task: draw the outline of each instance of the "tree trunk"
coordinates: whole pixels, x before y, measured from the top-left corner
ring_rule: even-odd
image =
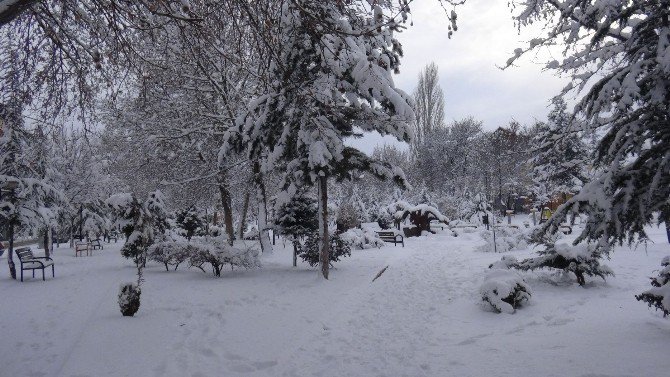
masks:
[[[250,197],[250,192],[246,191],[244,199],[244,202],[240,221],[239,236],[240,239],[243,239],[245,230],[246,230],[246,220],[248,212],[249,203]]]
[[[48,250],[49,252],[47,256],[50,258],[53,252],[53,242],[54,244],[53,237],[53,228],[49,226],[47,236],[48,234],[48,243],[49,247]]]
[[[49,242],[49,227],[46,227],[45,232],[43,236],[43,247],[45,254],[46,257],[50,257]]]
[[[229,245],[232,246],[234,241],[234,234],[232,214],[231,196],[226,186],[220,183],[219,188],[221,199],[223,212],[224,222],[225,227]]]
[[[328,199],[327,192],[327,177],[321,176],[318,181],[319,195],[318,207],[319,213],[318,212],[319,224],[319,237],[321,245],[320,250],[320,259],[322,275],[327,280],[329,276],[329,258],[330,254],[329,245],[328,219],[327,200]]]
[[[298,247],[298,240],[293,240],[293,267],[297,267],[297,263]]]
[[[233,217],[232,210],[232,200],[231,195],[228,189],[226,172],[220,169],[217,179],[217,181],[220,193],[222,205],[224,221],[224,225],[225,227],[229,245],[233,247],[234,237]]]
[[[79,214],[79,234],[78,234],[80,242],[81,241],[83,241],[83,205],[80,205]]]
[[[71,218],[70,235],[70,243],[69,247],[72,248],[74,248],[75,243],[74,238],[74,224],[75,218],[73,217]]]
[[[261,170],[260,163],[257,159],[253,164],[254,181],[256,188],[256,193],[258,209],[258,223],[259,239],[261,246],[262,253],[272,253],[273,251],[272,245],[269,236],[269,226],[267,220],[266,192],[262,173]]]
[[[15,265],[13,260],[14,246],[14,224],[10,219],[9,224],[9,238],[8,257],[7,255],[9,269],[10,271],[10,275],[12,279],[16,279],[16,270]]]

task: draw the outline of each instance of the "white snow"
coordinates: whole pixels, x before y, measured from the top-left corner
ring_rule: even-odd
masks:
[[[221,279],[192,268],[166,272],[164,266],[150,261],[144,275],[140,309],[134,318],[122,317],[117,302],[118,284],[135,280],[135,266],[118,254],[122,243],[110,244],[90,257],[74,258],[72,249],[55,249],[56,278],[28,279],[23,283],[10,280],[4,255],[0,261],[0,282],[2,302],[0,313],[0,375],[5,376],[454,376],[627,376],[666,377],[669,369],[670,321],[632,297],[650,288],[648,279],[669,251],[664,229],[653,228],[648,230],[655,243],[633,250],[617,247],[608,263],[617,274],[605,282],[599,278],[588,279],[585,288],[547,278],[550,272],[521,274],[534,291],[530,302],[511,316],[482,310],[479,288],[489,272],[488,265],[501,259],[499,254],[475,252],[475,247],[483,242],[478,233],[463,233],[454,238],[448,230],[424,237],[406,239],[404,248],[390,245],[357,252],[337,263],[328,281],[304,263],[293,269],[290,243],[277,242],[274,254],[262,257],[263,269],[223,271]],[[506,253],[522,259],[535,254],[529,249]],[[373,283],[372,278],[387,265],[386,271]]]

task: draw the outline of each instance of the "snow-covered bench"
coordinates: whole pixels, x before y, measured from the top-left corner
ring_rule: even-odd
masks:
[[[90,246],[90,244],[86,242],[76,242],[75,245],[75,257],[80,256],[82,256],[85,251],[87,256],[88,256],[92,254]]]
[[[391,231],[377,231],[376,233],[378,234],[380,239],[386,242],[393,242],[395,247],[399,242],[404,248],[404,237]]]
[[[48,257],[35,257],[29,247],[19,248],[14,250],[19,259],[21,271],[21,280],[23,283],[23,270],[32,270],[32,275],[34,279],[35,275],[35,269],[42,269],[43,280],[45,280],[45,268],[51,266],[52,270],[52,277],[55,277],[54,264],[52,259]]]

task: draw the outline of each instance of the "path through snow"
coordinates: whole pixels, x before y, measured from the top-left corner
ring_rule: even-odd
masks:
[[[530,304],[513,315],[497,314],[481,309],[477,292],[488,265],[502,256],[474,251],[482,241],[476,232],[453,237],[447,233],[407,240],[405,248],[390,245],[380,249],[354,251],[352,256],[337,264],[330,281],[323,281],[316,271],[304,265],[292,269],[289,249],[281,247],[264,261],[263,270],[225,272],[220,280],[193,269],[167,273],[158,266],[148,267],[140,311],[135,318],[122,318],[115,300],[119,284],[133,279],[134,267],[119,256],[120,242],[89,258],[74,258],[68,249],[56,251],[56,279],[45,282],[35,279],[22,284],[8,280],[5,260],[0,269],[3,303],[0,315],[0,376],[390,376],[667,376],[670,369],[670,322],[634,300],[633,295],[648,287],[647,278],[669,251],[662,231],[651,231],[657,242],[644,251],[617,250],[609,264],[618,275],[607,282],[591,279],[586,289],[545,273],[525,275],[535,292]],[[388,269],[375,283],[370,280],[386,265]],[[521,259],[532,251],[511,252]]]

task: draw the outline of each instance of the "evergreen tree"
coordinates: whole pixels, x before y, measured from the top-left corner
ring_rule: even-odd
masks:
[[[26,229],[39,229],[51,224],[57,213],[57,204],[62,201],[62,194],[39,168],[46,162],[36,160],[34,152],[31,156],[31,148],[35,148],[31,134],[25,129],[22,117],[21,107],[15,103],[0,103],[0,187],[2,191],[0,197],[0,217],[10,240],[10,250],[8,254],[8,261],[11,277],[16,279],[16,272],[13,260],[13,245],[11,241],[19,228]]]
[[[275,225],[279,234],[287,237],[291,240],[294,249],[293,258],[293,267],[297,266],[297,256],[301,248],[301,240],[305,237],[316,232],[318,228],[317,215],[317,205],[316,200],[308,196],[302,194],[293,197],[290,201],[280,206],[275,221]]]
[[[662,268],[659,272],[657,277],[651,278],[651,284],[653,288],[635,296],[637,300],[646,302],[650,307],[654,307],[663,312],[664,317],[670,315],[670,257],[665,256],[661,263]]]
[[[538,123],[534,129],[534,133],[532,141],[533,147],[533,156],[530,161],[533,166],[534,190],[539,204],[545,203],[559,194],[573,194],[578,192],[587,180],[588,150],[581,136],[580,127],[570,125],[577,121],[566,112],[567,106],[563,98],[557,97],[552,101],[553,108],[548,117],[548,123]]]
[[[197,234],[198,230],[200,230],[204,227],[204,223],[202,218],[198,214],[195,208],[192,207],[186,210],[178,211],[176,214],[176,222],[178,226],[186,232],[185,237],[190,241],[193,236]]]
[[[356,149],[344,146],[344,138],[359,136],[354,127],[359,127],[364,131],[376,131],[408,142],[410,136],[407,123],[413,119],[410,96],[395,88],[391,75],[398,70],[401,46],[392,34],[402,29],[398,21],[385,15],[385,11],[399,11],[404,17],[406,8],[396,9],[387,1],[374,6],[371,15],[362,2],[320,2],[304,0],[295,0],[284,4],[281,9],[276,55],[270,66],[271,84],[266,93],[251,102],[249,111],[240,121],[240,126],[228,133],[228,147],[245,147],[251,160],[263,161],[265,171],[270,170],[280,162],[285,162],[286,172],[284,185],[287,196],[293,195],[300,186],[317,185],[318,191],[322,270],[323,276],[328,279],[329,266],[328,203],[327,178],[348,179],[355,170],[372,172],[377,177],[404,183],[404,174],[398,169],[372,159]]]
[[[568,0],[562,1],[539,0],[531,2],[514,0],[511,6],[518,6],[516,19],[520,27],[536,22],[547,23],[544,35],[531,41],[526,49],[519,48],[508,62],[510,66],[527,51],[562,42],[569,53],[561,60],[553,60],[547,63],[547,68],[572,76],[572,81],[562,92],[568,95],[573,89],[586,91],[576,106],[575,113],[584,118],[589,127],[604,134],[597,146],[594,167],[599,173],[552,216],[540,233],[556,233],[567,216],[575,212],[584,212],[588,216],[584,229],[575,242],[593,240],[607,253],[613,245],[647,239],[644,227],[654,221],[654,214],[666,208],[670,194],[670,140],[668,136],[670,89],[668,82],[670,54],[670,33],[668,26],[670,11],[667,1],[634,1]]]
[[[130,233],[121,251],[122,256],[133,260],[138,267],[139,280],[141,283],[141,271],[140,266],[145,266],[147,255],[147,250],[163,233],[167,227],[166,219],[167,217],[163,196],[160,191],[156,191],[149,194],[148,198],[144,202],[140,202],[134,195],[125,193],[114,195],[106,201],[107,205],[111,208],[117,218],[117,222]]]

